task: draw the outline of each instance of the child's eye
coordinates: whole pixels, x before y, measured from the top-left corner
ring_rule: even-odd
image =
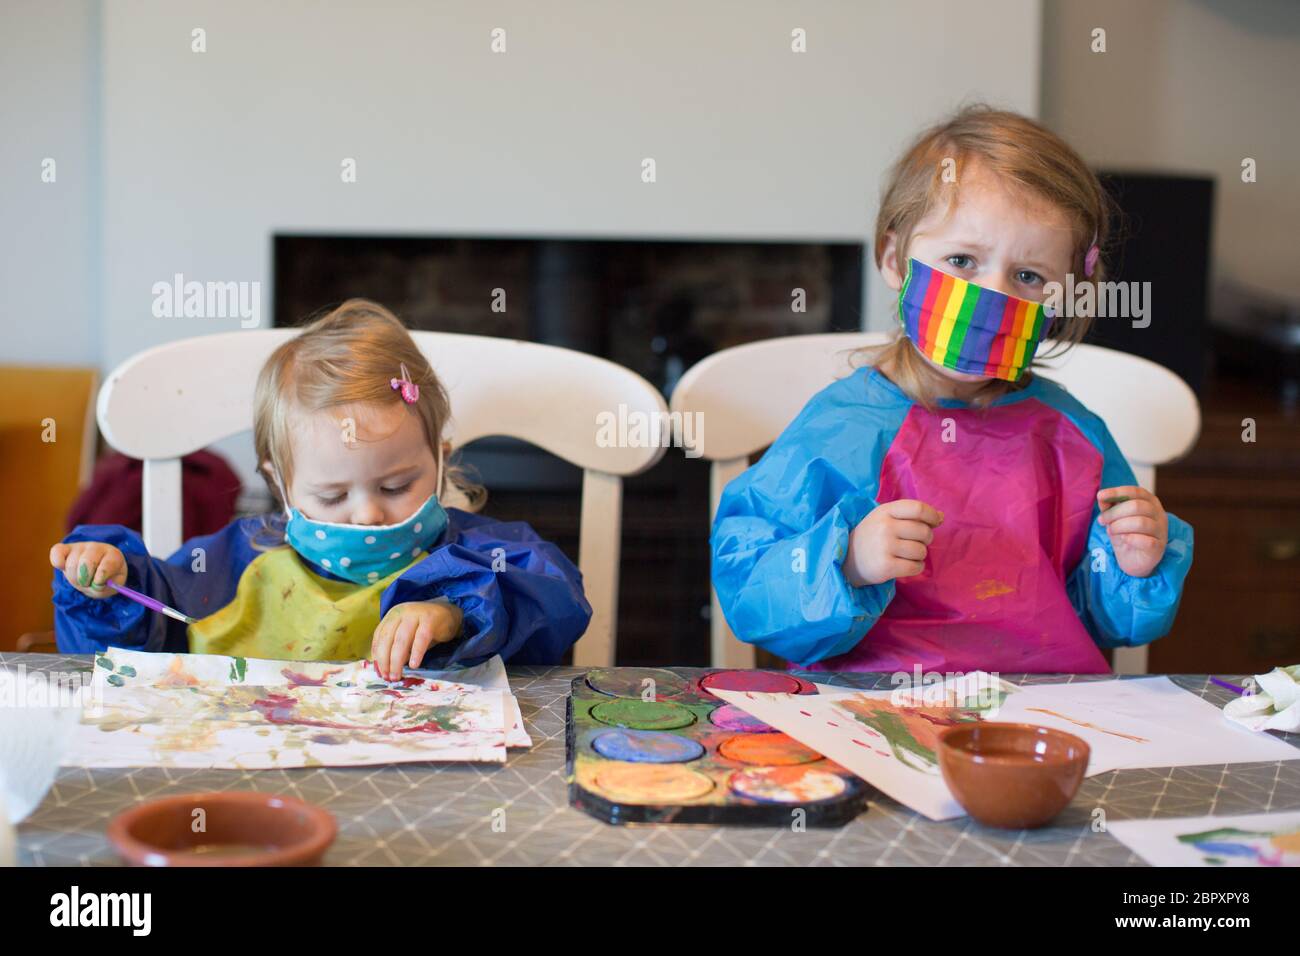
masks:
[[[965,254],[958,254],[947,257],[947,262],[951,265],[958,269],[968,269],[973,267],[973,258]]]
[[[1037,273],[1029,270],[1021,270],[1016,273],[1017,281],[1023,284],[1034,286],[1041,284],[1044,280]]]
[[[408,482],[401,486],[396,488],[381,488],[382,492],[389,495],[400,495],[409,490],[413,482]]]
[[[335,505],[341,503],[347,495],[341,494],[333,497],[329,497],[321,495],[316,496],[321,503],[327,506]]]

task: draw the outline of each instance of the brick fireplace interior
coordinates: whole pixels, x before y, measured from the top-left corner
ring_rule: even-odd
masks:
[[[718,349],[775,336],[859,329],[861,324],[863,246],[856,243],[407,237],[280,235],[273,240],[275,326],[291,326],[352,296],[372,298],[392,309],[413,329],[501,336],[563,346],[606,357],[636,371],[669,396],[683,371]],[[630,666],[670,660],[687,665],[708,663],[708,464],[671,448],[656,467],[625,482],[617,663]],[[577,560],[580,470],[532,446],[502,438],[485,438],[466,446],[461,456],[490,491],[485,513],[502,520],[525,520]],[[805,311],[792,310],[792,289],[806,290]],[[492,310],[494,289],[505,290],[505,311]]]

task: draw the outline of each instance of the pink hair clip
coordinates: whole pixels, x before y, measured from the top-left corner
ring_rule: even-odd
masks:
[[[1085,277],[1090,279],[1096,268],[1098,262],[1100,251],[1097,242],[1097,233],[1095,230],[1093,239],[1085,256],[1084,267]]]
[[[411,380],[407,368],[403,363],[400,367],[402,378],[394,378],[390,380],[390,388],[399,391],[404,402],[408,404],[413,404],[417,402],[419,397],[419,386]]]

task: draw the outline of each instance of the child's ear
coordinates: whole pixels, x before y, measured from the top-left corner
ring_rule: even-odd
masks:
[[[884,243],[880,258],[880,271],[888,287],[894,291],[900,291],[903,283],[903,274],[898,262],[899,254],[896,234],[892,229],[885,233]]]

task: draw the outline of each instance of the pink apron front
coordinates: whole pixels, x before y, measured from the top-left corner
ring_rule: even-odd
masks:
[[[1071,606],[1065,583],[1084,555],[1103,463],[1102,455],[1065,415],[1032,398],[984,409],[912,407],[882,463],[877,501],[918,498],[944,513],[920,575],[896,580],[896,595],[862,641],[848,653],[812,665],[815,670],[923,671],[959,671],[1107,673],[1107,662]]]

